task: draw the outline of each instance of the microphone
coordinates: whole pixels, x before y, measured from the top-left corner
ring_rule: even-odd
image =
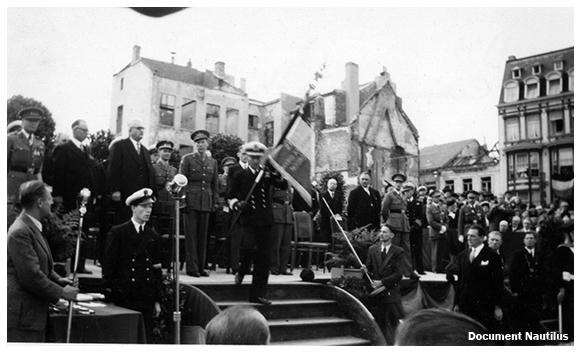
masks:
[[[168,184],[168,191],[173,194],[178,194],[184,186],[185,187],[188,183],[188,181],[186,177],[182,174],[176,174],[173,179],[171,183]]]
[[[79,194],[82,199],[82,201],[86,203],[90,197],[91,195],[91,191],[87,188],[83,188],[80,192]]]

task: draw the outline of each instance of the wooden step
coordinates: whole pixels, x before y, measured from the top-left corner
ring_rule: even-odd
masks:
[[[278,300],[273,300],[271,305],[266,306],[260,304],[250,303],[246,301],[224,301],[216,302],[220,309],[224,309],[230,306],[241,305],[254,307],[262,313],[267,319],[298,318],[334,316],[337,312],[337,305],[336,301],[324,299],[282,299]]]
[[[339,336],[335,337],[331,337],[312,339],[289,340],[287,341],[271,342],[272,345],[288,345],[311,346],[367,346],[372,345],[370,341],[362,338],[351,336]]]
[[[271,334],[271,341],[275,342],[282,341],[312,339],[341,336],[348,336],[352,335],[352,325],[354,324],[352,320],[334,316],[328,316],[326,317],[298,318],[292,319],[282,319],[268,320]]]

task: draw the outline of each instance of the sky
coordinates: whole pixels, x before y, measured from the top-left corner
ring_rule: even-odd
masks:
[[[7,98],[18,94],[39,100],[52,112],[57,132],[69,133],[71,123],[78,118],[87,120],[92,131],[109,128],[112,77],[130,62],[134,44],[141,46],[141,56],[171,62],[171,52],[175,52],[175,64],[185,65],[189,59],[197,70],[213,70],[215,61],[225,61],[227,75],[246,78],[249,98],[266,101],[277,98],[282,92],[302,97],[316,70],[325,62],[327,66],[318,88],[321,94],[341,87],[347,61],[359,64],[359,83],[369,82],[386,67],[403,101],[403,108],[418,129],[420,147],[474,138],[491,147],[498,139],[498,105],[505,62],[509,56],[523,57],[574,46],[573,8],[333,8],[329,7],[313,8],[290,7],[282,8],[190,8],[162,18],[150,18],[126,8],[31,8],[7,7]]]

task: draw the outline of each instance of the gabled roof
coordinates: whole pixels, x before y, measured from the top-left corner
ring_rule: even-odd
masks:
[[[152,59],[142,57],[138,62],[142,62],[147,67],[156,75],[163,78],[186,83],[205,87],[211,89],[225,89],[241,95],[247,94],[239,88],[218,77],[211,71],[207,70],[204,72],[192,68],[164,62]],[[121,72],[133,65],[129,64],[123,70],[122,68]]]
[[[478,142],[474,139],[469,139],[438,145],[430,146],[420,149],[420,169],[423,170],[439,169],[445,166],[449,163],[469,144],[475,141]]]

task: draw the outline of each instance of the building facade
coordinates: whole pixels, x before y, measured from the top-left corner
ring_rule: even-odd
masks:
[[[519,196],[525,202],[544,205],[564,199],[573,204],[574,108],[574,47],[521,58],[510,56],[505,65],[498,110],[501,184],[508,190]]]
[[[460,194],[470,190],[475,190],[482,193],[502,194],[504,190],[501,185],[500,170],[500,165],[497,159],[491,157],[489,152],[485,146],[480,145],[476,139],[470,139],[426,147],[420,150],[420,183],[431,189],[437,189],[442,190],[446,187],[456,193]]]

